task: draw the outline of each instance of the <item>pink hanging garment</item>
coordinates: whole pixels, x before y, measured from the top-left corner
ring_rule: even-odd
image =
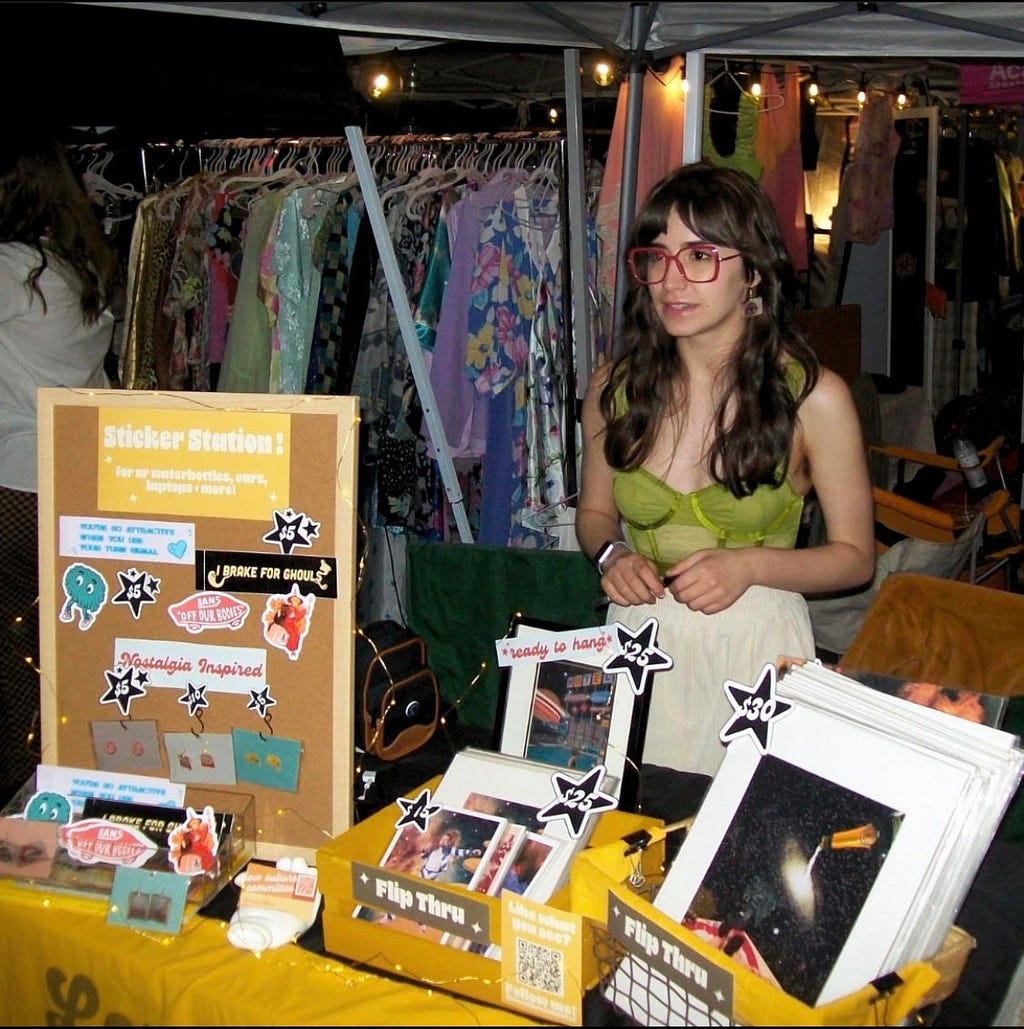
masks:
[[[771,199],[779,220],[782,234],[796,271],[806,271],[809,266],[809,245],[806,220],[804,178],[800,133],[801,129],[799,71],[797,65],[788,65],[785,70],[781,87],[772,68],[762,69],[761,80],[762,91],[755,135],[755,153],[762,166],[760,183]]]
[[[640,204],[652,186],[662,177],[681,163],[683,150],[683,132],[685,105],[682,83],[684,76],[682,55],[676,55],[665,72],[655,74],[648,70],[644,75],[636,189],[636,206]],[[624,81],[620,87],[599,198],[596,223],[600,249],[598,264],[603,337],[610,341],[614,319],[611,312],[614,299],[617,262],[623,154],[628,103],[628,81]],[[629,226],[622,226],[622,231],[627,233]]]

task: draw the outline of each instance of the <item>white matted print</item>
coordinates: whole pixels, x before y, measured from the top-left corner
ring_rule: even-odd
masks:
[[[796,705],[775,723],[770,754],[763,754],[745,738],[733,741],[655,901],[655,907],[709,939],[709,925],[715,924],[723,941],[738,933],[783,990],[815,1007],[851,993],[884,972],[886,956],[929,879],[929,868],[942,852],[972,775],[968,763],[926,752],[885,733],[821,711]]]
[[[584,772],[600,764],[620,784],[614,792],[622,808],[630,809],[635,798],[648,694],[635,695],[624,672],[605,671],[604,665],[619,651],[613,626],[569,630],[520,618],[514,622],[510,637],[496,642],[499,664],[504,666],[501,698],[499,702],[499,752],[566,769]]]

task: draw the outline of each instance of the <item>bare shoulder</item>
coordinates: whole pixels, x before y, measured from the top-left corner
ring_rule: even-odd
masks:
[[[853,403],[851,391],[843,378],[837,372],[822,366],[818,380],[801,405],[801,413],[826,415],[830,412],[835,412],[837,406],[849,408]]]

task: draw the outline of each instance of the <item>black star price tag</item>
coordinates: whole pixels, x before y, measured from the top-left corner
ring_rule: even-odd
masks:
[[[126,669],[121,666],[117,666],[112,670],[108,670],[104,672],[108,687],[99,702],[103,704],[116,703],[123,717],[129,717],[132,699],[147,695],[144,685],[147,680],[145,673],[138,673],[135,669],[130,667]]]
[[[656,636],[658,625],[657,619],[649,618],[635,634],[620,623],[614,623],[615,630],[620,652],[611,657],[602,668],[607,672],[625,671],[628,675],[634,694],[640,696],[646,688],[649,676],[657,671],[673,667],[673,661],[668,654],[657,647]]]
[[[288,556],[294,547],[310,547],[313,540],[319,536],[320,525],[303,513],[297,513],[290,507],[283,511],[275,510],[273,514],[275,527],[262,537],[264,543],[277,543],[282,553]]]
[[[250,699],[247,705],[247,710],[256,710],[261,718],[266,718],[267,712],[269,708],[276,705],[277,701],[269,695],[270,686],[265,686],[260,690],[253,689],[249,691]]]
[[[604,810],[617,807],[617,799],[601,792],[598,788],[605,774],[605,766],[597,765],[580,780],[561,773],[556,773],[550,778],[557,798],[538,812],[538,820],[545,823],[561,818],[566,822],[573,838],[580,838],[587,818]]]
[[[189,717],[194,717],[199,710],[208,708],[209,704],[205,696],[207,688],[207,684],[198,685],[188,682],[186,692],[177,698],[179,703],[187,705]]]
[[[762,753],[768,752],[773,721],[792,709],[792,704],[776,696],[777,670],[775,663],[767,663],[755,685],[749,686],[727,680],[724,687],[735,714],[720,733],[720,738],[726,745],[742,735],[751,735]]]
[[[123,572],[118,570],[117,574],[121,587],[119,592],[111,598],[111,603],[129,606],[132,616],[138,621],[144,604],[156,604],[156,596],[160,591],[160,579],[152,576],[133,567]]]
[[[427,832],[429,825],[429,819],[441,809],[440,805],[434,805],[430,804],[431,796],[429,789],[424,789],[413,801],[406,798],[397,798],[397,802],[403,812],[395,824],[396,829],[409,825],[414,824],[420,832]]]

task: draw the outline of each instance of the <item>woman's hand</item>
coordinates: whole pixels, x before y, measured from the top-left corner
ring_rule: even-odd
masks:
[[[666,577],[669,592],[677,601],[686,605],[692,610],[708,614],[715,614],[731,606],[753,583],[751,572],[751,548],[737,549],[708,549],[693,553],[670,569]]]
[[[654,564],[648,559],[625,548],[620,548],[608,560],[605,566],[609,569],[601,580],[601,586],[606,595],[614,602],[620,605],[629,606],[652,603],[664,595],[666,590]]]

